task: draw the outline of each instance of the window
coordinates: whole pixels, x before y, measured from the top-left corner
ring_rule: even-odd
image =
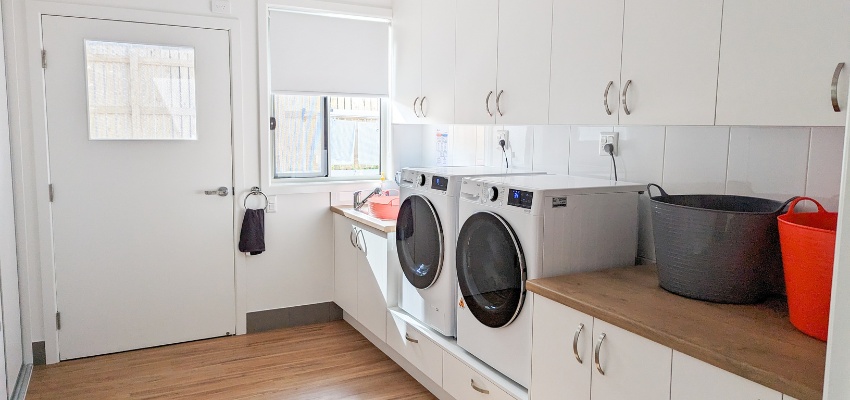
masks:
[[[360,177],[374,177],[380,175],[381,165],[381,99],[374,98],[290,95],[272,95],[272,114],[276,124],[273,136],[275,178],[300,178],[323,177],[345,178]]]
[[[89,140],[197,140],[195,89],[194,48],[180,47],[85,40],[88,95]]]

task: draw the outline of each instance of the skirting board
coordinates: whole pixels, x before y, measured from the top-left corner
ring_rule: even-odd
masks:
[[[11,397],[10,395],[10,400],[23,400],[25,399],[29,384],[32,373],[33,365],[31,364],[25,364],[21,366],[20,372],[13,391]]]
[[[33,361],[33,365],[46,365],[46,357],[45,342],[43,341],[32,342]]]
[[[279,329],[327,322],[339,320],[343,318],[342,309],[332,302],[321,303],[253,312],[246,313],[246,323],[247,333],[255,333]]]
[[[343,312],[343,319],[358,331],[362,335],[367,338],[370,342],[383,352],[434,395],[441,400],[456,400],[438,384],[430,379],[426,375],[404,358],[404,357],[378,338],[364,326],[353,318],[347,312]]]

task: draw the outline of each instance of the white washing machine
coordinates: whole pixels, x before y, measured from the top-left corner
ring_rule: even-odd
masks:
[[[526,171],[513,171],[497,167],[438,167],[434,168],[403,168],[400,185],[400,196],[402,201],[396,228],[396,240],[399,259],[403,274],[400,307],[414,317],[446,336],[455,337],[456,329],[455,302],[457,298],[457,289],[454,252],[458,227],[458,197],[463,177],[521,174],[543,174]]]
[[[460,346],[522,386],[529,387],[531,371],[532,320],[533,298],[526,295],[525,280],[634,265],[637,251],[639,192],[645,190],[645,185],[562,175],[542,175],[492,178],[468,178],[463,180],[459,202],[459,219],[461,226],[457,239],[456,262],[460,293],[457,303],[457,341]]]

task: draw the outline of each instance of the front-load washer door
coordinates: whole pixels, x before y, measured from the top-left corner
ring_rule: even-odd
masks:
[[[477,319],[486,326],[497,328],[509,325],[519,314],[525,298],[526,266],[521,246],[514,232],[505,220],[496,214],[489,212],[478,212],[467,219],[460,231],[457,242],[456,263],[459,286],[466,306]]]
[[[407,280],[415,287],[419,289],[426,289],[435,283],[442,269],[444,247],[442,226],[435,209],[428,199],[419,195],[410,195],[402,204],[399,211],[396,228],[396,239],[398,256],[402,270]]]

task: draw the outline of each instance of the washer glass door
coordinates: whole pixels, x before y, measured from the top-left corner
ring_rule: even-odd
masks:
[[[466,306],[479,321],[487,326],[495,328],[506,326],[514,320],[521,310],[525,295],[525,282],[526,276],[525,261],[520,244],[515,234],[506,221],[496,214],[489,212],[478,212],[466,220],[459,234],[456,254],[458,282]]]
[[[425,289],[431,286],[439,276],[443,261],[443,234],[440,220],[431,202],[425,197],[418,195],[410,195],[402,204],[399,211],[396,228],[396,239],[398,255],[402,270],[407,280],[415,287],[419,289]]]

